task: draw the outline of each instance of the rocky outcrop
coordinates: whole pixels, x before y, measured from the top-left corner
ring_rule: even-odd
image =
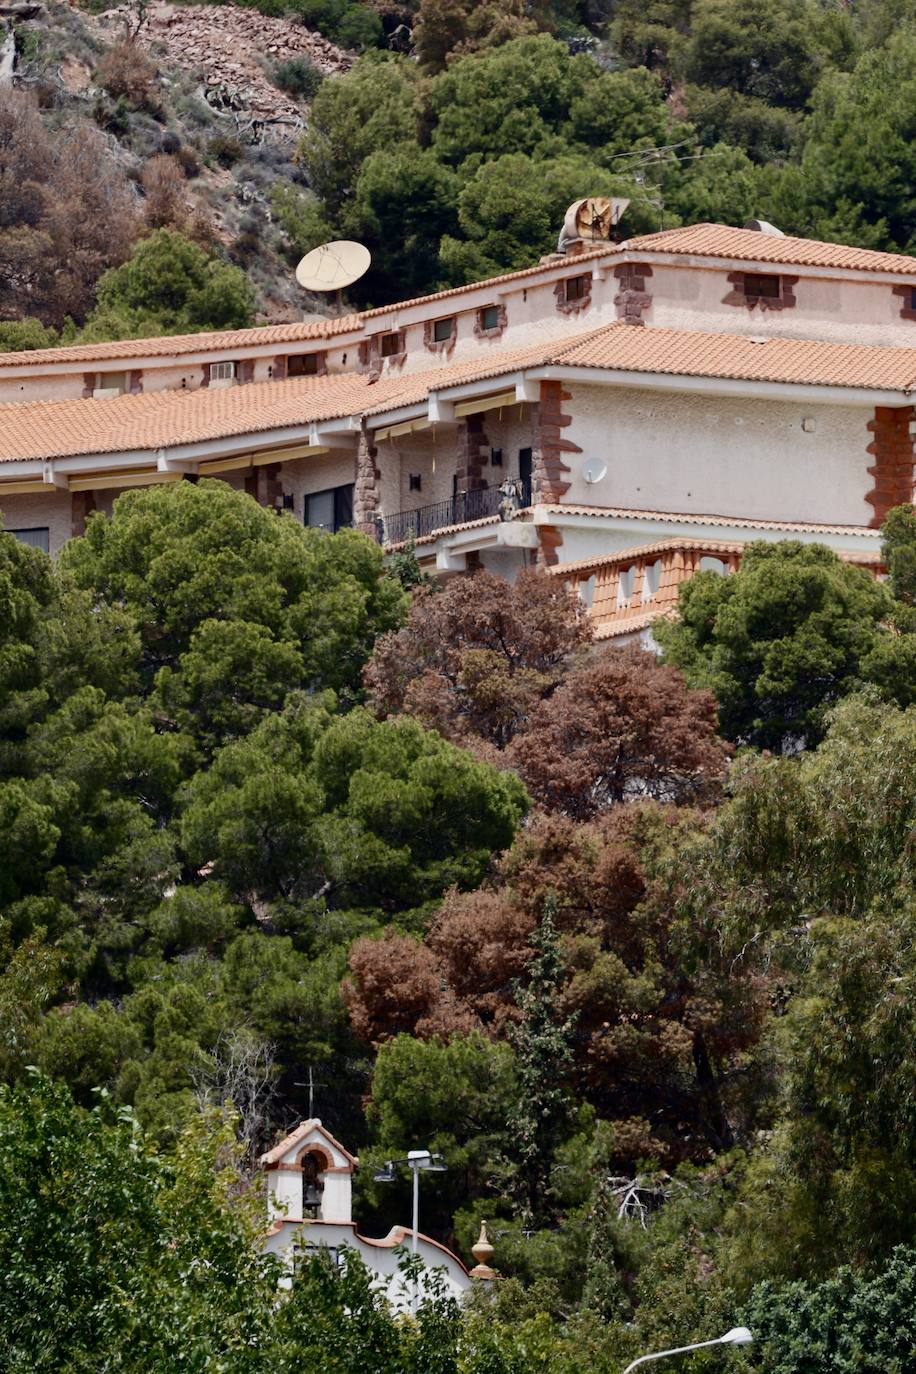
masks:
[[[280,137],[293,135],[302,125],[302,107],[273,84],[268,74],[272,67],[296,57],[305,57],[327,76],[347,70],[355,58],[320,35],[292,21],[266,16],[254,10],[227,5],[176,5],[162,2],[151,4],[137,40],[165,66],[199,72],[206,97],[216,110],[235,113],[257,133]],[[136,15],[124,6],[103,13],[101,23],[113,39],[119,28],[130,28]]]

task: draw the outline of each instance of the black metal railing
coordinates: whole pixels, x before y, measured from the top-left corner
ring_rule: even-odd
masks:
[[[420,538],[451,526],[471,522],[501,513],[513,505],[518,509],[525,509],[531,505],[531,480],[514,478],[517,496],[507,498],[505,490],[506,483],[484,489],[458,493],[452,498],[410,511],[377,517],[374,532],[379,541],[385,544],[397,544]]]

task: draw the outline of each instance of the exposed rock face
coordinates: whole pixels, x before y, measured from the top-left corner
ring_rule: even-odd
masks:
[[[317,33],[288,20],[266,16],[254,10],[225,5],[176,5],[160,2],[151,5],[138,41],[167,65],[199,72],[207,97],[216,109],[235,112],[251,121],[255,136],[290,137],[302,124],[302,107],[272,84],[266,71],[294,57],[304,56],[326,75],[347,70],[355,58]],[[100,19],[108,31],[132,24],[134,17],[126,6],[107,11]]]

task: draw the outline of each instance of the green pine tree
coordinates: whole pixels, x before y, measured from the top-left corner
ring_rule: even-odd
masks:
[[[517,1060],[519,1094],[507,1120],[507,1146],[502,1169],[504,1186],[524,1227],[536,1227],[551,1221],[556,1205],[551,1176],[555,1153],[570,1129],[573,1107],[567,1084],[572,1062],[571,1039],[576,1016],[563,1016],[560,997],[564,972],[555,923],[556,897],[546,899],[542,920],[530,939],[535,952],[528,966],[526,982],[516,985],[516,1000],[522,1016],[512,1036]]]

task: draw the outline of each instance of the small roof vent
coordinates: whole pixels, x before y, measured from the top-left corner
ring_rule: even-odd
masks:
[[[753,218],[746,220],[743,228],[756,231],[770,236],[785,237],[784,232],[772,224],[768,222]]]

